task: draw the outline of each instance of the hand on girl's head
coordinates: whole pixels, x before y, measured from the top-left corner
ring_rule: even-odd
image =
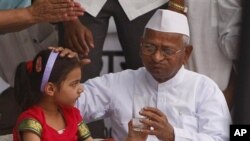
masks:
[[[75,52],[67,48],[59,47],[49,47],[47,48],[56,52],[59,52],[61,57],[65,57],[65,56],[70,58],[77,57],[78,57],[78,54]],[[89,64],[91,61],[89,58],[84,58],[86,57],[82,58],[82,56],[80,59],[83,65]]]
[[[78,57],[78,54],[75,52],[67,48],[59,47],[48,47],[48,49],[53,50],[55,52],[59,52],[61,57],[66,57],[64,56],[71,58]]]

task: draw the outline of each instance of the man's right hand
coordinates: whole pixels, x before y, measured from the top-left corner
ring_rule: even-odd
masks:
[[[64,34],[64,38],[65,46],[70,48],[72,50],[78,53],[84,57],[87,57],[90,49],[94,47],[93,38],[92,32],[77,19],[77,20],[66,22],[64,22],[64,29],[65,33]]]

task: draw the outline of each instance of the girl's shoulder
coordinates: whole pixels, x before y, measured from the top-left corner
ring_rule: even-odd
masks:
[[[40,137],[42,133],[42,124],[37,120],[33,118],[27,118],[23,120],[22,120],[17,127],[17,131],[19,132],[26,131],[30,131],[36,134]]]
[[[21,114],[17,120],[17,122],[14,131],[15,136],[18,138],[20,132],[25,131],[30,131],[38,135],[39,136],[41,136],[43,127],[44,117],[42,113],[42,110],[38,107],[36,107],[34,106],[21,113]]]
[[[40,122],[44,121],[44,116],[43,111],[40,107],[36,106],[33,106],[23,112],[21,114],[18,119],[19,120],[17,121],[22,120],[29,118],[36,119],[38,121],[42,121]]]

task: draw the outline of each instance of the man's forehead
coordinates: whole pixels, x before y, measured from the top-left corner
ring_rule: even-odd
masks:
[[[145,32],[145,35],[142,41],[143,41],[143,43],[149,44],[157,46],[168,47],[174,47],[181,46],[183,43],[183,35],[176,33],[167,33],[155,31],[149,30],[151,31]]]
[[[182,34],[170,32],[163,32],[151,29],[146,28],[144,32],[144,39],[147,38],[154,38],[152,37],[161,38],[159,37],[166,38],[179,38],[181,39],[184,35]]]

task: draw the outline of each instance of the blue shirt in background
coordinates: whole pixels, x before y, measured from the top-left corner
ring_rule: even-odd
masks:
[[[0,0],[0,10],[14,9],[17,8],[23,8],[31,5],[31,0]]]

